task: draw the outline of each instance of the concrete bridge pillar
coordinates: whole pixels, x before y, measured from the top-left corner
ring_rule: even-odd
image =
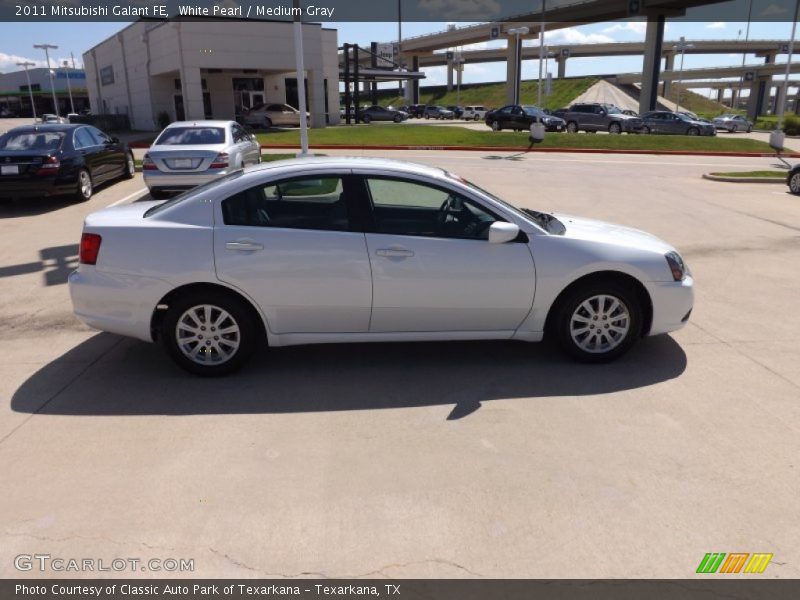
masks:
[[[453,87],[453,70],[454,72],[452,61],[448,61],[447,68],[447,92],[452,91]]]
[[[786,107],[787,94],[788,88],[782,84],[781,86],[777,86],[775,97],[775,103],[773,113],[778,114],[781,110],[785,111]]]
[[[765,111],[768,105],[769,98],[768,96],[770,89],[769,80],[772,79],[768,76],[761,76],[754,79],[751,84],[750,89],[750,94],[747,107],[747,115],[750,120],[755,121],[757,117]]]
[[[566,77],[566,66],[567,58],[562,56],[556,58],[557,66],[557,78],[562,79]]]
[[[664,55],[665,60],[664,71],[674,71],[674,63],[676,54],[673,50]],[[664,80],[662,90],[662,96],[667,99],[672,99],[669,96],[671,92],[671,81]]]
[[[717,102],[721,104],[723,101],[725,88],[719,88],[717,91]]]
[[[513,104],[518,97],[518,83],[519,79],[518,75],[521,64],[520,57],[517,52],[518,48],[515,38],[511,37],[508,39],[506,53],[507,72],[506,81],[506,104]]]
[[[647,22],[642,74],[642,85],[639,106],[639,114],[656,109],[659,83],[665,20],[665,15],[659,15],[654,19]]]
[[[739,89],[737,88],[731,88],[731,100],[730,107],[734,110],[737,106],[739,98],[738,99],[739,93]]]

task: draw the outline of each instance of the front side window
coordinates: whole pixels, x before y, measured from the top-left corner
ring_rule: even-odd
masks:
[[[223,221],[226,225],[237,226],[344,231],[349,231],[349,221],[343,183],[341,177],[319,176],[292,179],[254,187],[239,193],[222,202]]]
[[[109,136],[104,133],[98,129],[93,127],[88,127],[89,132],[97,145],[102,145],[106,143],[111,141]]]
[[[470,239],[488,239],[488,230],[492,223],[501,219],[484,208],[456,193],[449,190],[411,181],[383,178],[367,178],[367,184],[377,232],[387,234]]]

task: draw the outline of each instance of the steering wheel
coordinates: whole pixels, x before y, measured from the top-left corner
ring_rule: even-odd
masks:
[[[452,207],[455,205],[456,198],[452,195],[448,195],[444,202],[441,204],[437,218],[437,229],[441,234],[447,221],[447,217],[451,215],[459,212]]]

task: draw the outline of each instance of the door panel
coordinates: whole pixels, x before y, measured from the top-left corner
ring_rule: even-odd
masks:
[[[368,332],[372,295],[370,266],[363,233],[350,231],[341,180],[337,177],[317,176],[250,189],[223,201],[218,216],[214,239],[216,268],[219,279],[243,290],[262,307],[273,333]]]
[[[535,289],[533,261],[526,243],[491,244],[487,241],[420,237],[370,233],[366,236],[372,270],[374,299],[370,332],[454,331],[475,331],[514,330],[521,324],[531,308]]]

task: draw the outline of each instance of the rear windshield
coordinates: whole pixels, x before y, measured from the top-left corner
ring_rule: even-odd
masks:
[[[167,129],[159,136],[154,145],[213,145],[225,143],[225,132],[224,128],[216,127],[172,127]]]
[[[12,151],[39,151],[56,150],[60,148],[64,137],[64,132],[53,132],[31,131],[29,132],[10,132],[0,137],[0,149]]]
[[[175,196],[163,203],[149,209],[142,215],[146,218],[159,213],[177,204],[193,197],[200,193],[217,187],[227,182],[237,178],[243,175],[244,171],[240,169],[226,175],[218,177],[196,187]]]

